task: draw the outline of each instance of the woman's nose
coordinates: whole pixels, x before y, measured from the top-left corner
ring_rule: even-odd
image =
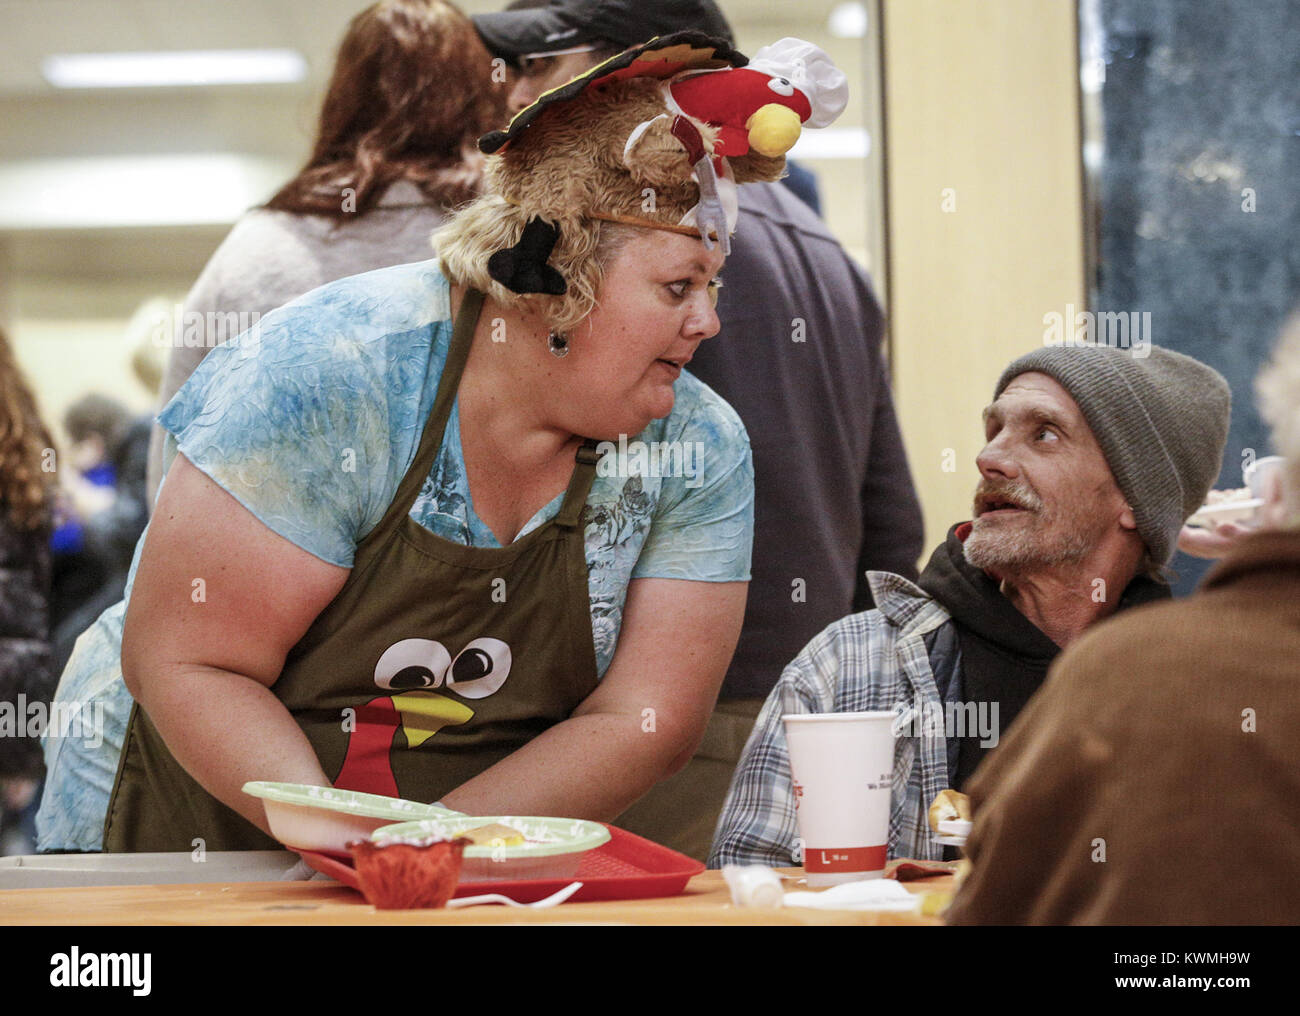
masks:
[[[720,322],[712,301],[706,293],[702,293],[693,303],[691,315],[687,319],[685,329],[689,336],[702,340],[711,338],[720,331]]]

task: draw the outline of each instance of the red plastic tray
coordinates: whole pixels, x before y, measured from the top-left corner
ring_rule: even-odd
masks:
[[[540,900],[577,880],[584,884],[569,900],[575,902],[585,902],[674,896],[683,890],[691,878],[705,870],[704,864],[654,842],[613,826],[608,826],[611,839],[600,847],[586,852],[575,875],[570,878],[460,883],[454,896],[458,897],[498,892],[524,903]],[[350,855],[297,850],[312,868],[358,891],[359,887]]]

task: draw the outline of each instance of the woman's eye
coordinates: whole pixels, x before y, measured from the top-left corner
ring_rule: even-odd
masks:
[[[686,298],[690,293],[695,284],[693,280],[678,280],[668,284],[667,287],[676,299],[680,300]],[[718,291],[724,284],[720,278],[712,278],[703,286],[711,303],[716,307]]]

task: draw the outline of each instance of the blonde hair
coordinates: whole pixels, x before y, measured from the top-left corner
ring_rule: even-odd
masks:
[[[559,222],[560,236],[547,262],[566,281],[566,291],[561,297],[544,294],[519,294],[496,282],[489,273],[488,262],[492,254],[517,245],[531,215],[495,194],[484,195],[452,216],[432,237],[442,269],[451,281],[478,289],[498,303],[538,317],[554,332],[568,332],[594,310],[604,278],[604,269],[610,265],[634,233],[634,227],[582,217]]]
[[[1274,445],[1285,460],[1283,468],[1283,483],[1289,525],[1300,524],[1300,311],[1293,314],[1283,328],[1269,364],[1261,371],[1256,380],[1256,389],[1262,414],[1271,427]]]

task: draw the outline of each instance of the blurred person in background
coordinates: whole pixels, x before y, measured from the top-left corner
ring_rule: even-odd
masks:
[[[689,369],[735,408],[747,427],[754,455],[756,492],[753,576],[743,631],[704,742],[690,765],[643,797],[617,824],[704,861],[720,810],[755,718],[785,666],[814,635],[841,616],[872,605],[867,570],[888,571],[914,580],[923,542],[921,510],[905,455],[882,353],[886,321],[869,280],[819,218],[781,183],[754,183],[738,190],[742,226],[733,243],[717,308],[725,341],[702,346]],[[696,30],[731,41],[732,29],[714,0],[554,0],[542,6],[478,15],[472,19],[488,47],[520,70],[508,96],[512,113],[628,46],[673,31]]]
[[[483,160],[475,145],[478,137],[504,121],[504,85],[494,81],[492,60],[463,12],[444,0],[383,0],[355,16],[344,36],[321,110],[315,144],[305,167],[264,206],[245,215],[221,244],[191,290],[173,330],[173,346],[160,391],[159,405],[164,407],[210,350],[255,323],[258,317],[327,282],[375,269],[429,258],[431,236],[449,210],[472,200],[481,190]],[[148,499],[152,507],[161,477],[163,430],[155,425],[149,459]]]
[[[51,603],[52,663],[57,674],[66,663],[78,636],[106,609],[122,597],[135,546],[147,523],[146,468],[151,423],[147,416],[132,414],[121,401],[93,392],[77,400],[65,411],[64,426],[71,443],[60,477],[61,519],[52,539],[55,555]]]
[[[127,357],[134,377],[157,403],[174,337],[169,331],[159,329],[160,322],[169,322],[175,304],[170,298],[159,295],[144,300],[137,308],[124,330],[123,355]]]
[[[1300,508],[1300,315],[1286,325],[1272,359],[1256,381],[1262,411],[1282,459],[1281,484],[1261,483],[1267,501],[1253,531],[1206,534],[1205,556],[1223,555],[1192,596],[1113,620],[1062,652],[1018,727],[976,772],[969,788],[975,821],[964,851],[973,865],[948,915],[954,924],[1294,924],[1300,914],[1300,837],[1296,833],[1295,802],[1300,796]]]
[[[56,672],[50,665],[49,631],[50,537],[55,492],[52,442],[36,410],[35,400],[18,367],[4,332],[0,332],[0,853],[30,853],[34,836],[32,817],[43,768],[39,743],[35,736],[20,736],[19,724],[26,726],[29,704],[50,703]]]

